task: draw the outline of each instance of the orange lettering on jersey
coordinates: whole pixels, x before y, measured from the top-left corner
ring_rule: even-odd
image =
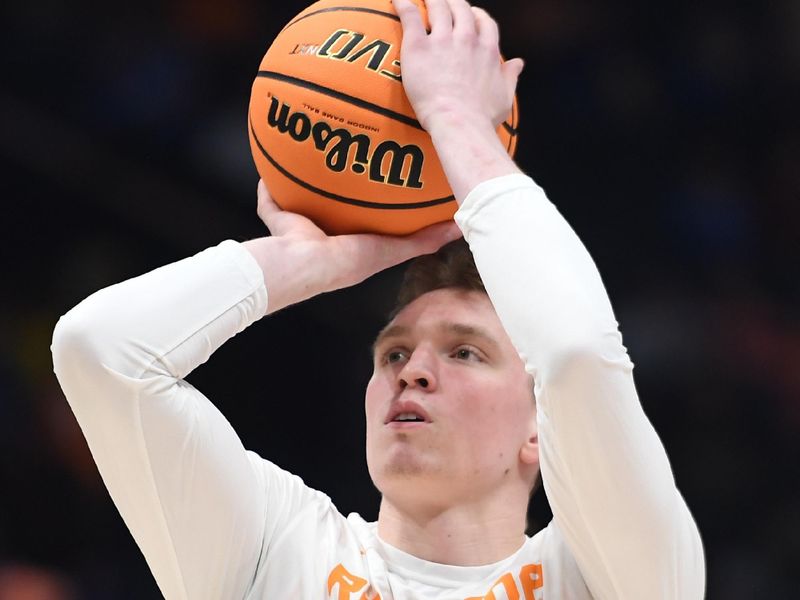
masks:
[[[342,564],[338,564],[331,572],[328,579],[328,589],[329,597],[332,593],[333,587],[338,584],[338,593],[337,600],[350,600],[352,594],[360,590],[367,585],[367,581],[348,572]],[[362,595],[362,599],[371,600],[371,598],[367,599],[366,593]]]
[[[522,567],[520,574],[520,579],[525,598],[525,600],[535,600],[535,590],[543,587],[543,569],[541,564],[530,564]]]
[[[508,600],[519,600],[520,597],[518,588],[511,573],[506,573],[495,582],[485,597],[485,600],[497,600],[494,590],[500,585],[502,584]]]
[[[485,596],[468,598],[464,600],[497,600],[497,596],[495,595],[494,591],[499,585],[503,586],[507,600],[520,600],[519,590],[511,573],[506,573],[497,580],[491,587]]]
[[[543,587],[543,572],[542,565],[538,564],[530,564],[522,567],[519,577],[526,600],[536,600],[535,595],[535,590]],[[507,600],[520,600],[520,592],[516,581],[511,573],[506,573],[497,580],[491,587],[485,596],[467,598],[464,600],[497,600],[497,596],[494,592],[502,585]]]

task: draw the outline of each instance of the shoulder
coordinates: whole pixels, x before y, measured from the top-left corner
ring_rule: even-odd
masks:
[[[262,550],[254,580],[252,597],[291,597],[300,599],[326,597],[326,586],[351,584],[357,580],[352,577],[364,577],[365,567],[362,537],[369,535],[367,524],[353,513],[345,519],[328,495],[307,485],[300,477],[249,451],[248,457],[261,482],[267,502],[266,527]]]

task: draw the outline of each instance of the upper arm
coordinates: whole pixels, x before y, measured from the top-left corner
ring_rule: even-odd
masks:
[[[205,397],[182,378],[211,355],[216,348],[265,313],[266,296],[260,271],[236,244],[226,243],[199,254],[97,292],[62,317],[54,332],[52,349],[55,373],[79,424],[111,496],[144,555],[166,598],[241,598],[252,581],[266,528],[268,483],[257,461],[248,454],[228,421]]]
[[[698,531],[685,503],[677,489],[664,446],[640,406],[632,375],[632,366],[623,347],[612,342],[603,347],[578,348],[562,354],[562,360],[536,388],[539,395],[540,458],[544,484],[556,519],[590,587],[598,598],[701,598],[704,590],[703,550]]]
[[[57,331],[54,347],[55,369],[113,501],[144,555],[165,598],[242,598],[257,566],[265,525],[264,484],[262,474],[223,415],[198,391],[184,381],[159,374],[156,364],[135,378],[103,363],[102,343],[70,332],[64,337]]]

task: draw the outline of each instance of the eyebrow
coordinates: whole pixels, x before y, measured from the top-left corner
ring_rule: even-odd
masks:
[[[437,326],[437,330],[441,332],[454,334],[465,337],[478,338],[492,346],[494,349],[498,348],[498,343],[490,333],[481,327],[455,322],[442,322]],[[380,331],[374,342],[372,348],[374,355],[379,345],[388,339],[407,336],[411,331],[411,327],[400,325],[389,325]]]

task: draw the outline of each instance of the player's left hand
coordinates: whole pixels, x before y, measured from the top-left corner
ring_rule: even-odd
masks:
[[[458,112],[470,119],[488,119],[495,128],[507,118],[511,111],[518,78],[525,63],[518,58],[502,63],[499,47],[499,31],[497,23],[481,8],[473,7],[465,0],[426,0],[431,33],[427,33],[420,11],[410,0],[392,0],[403,26],[403,40],[401,50],[401,65],[404,88],[421,125],[430,132],[437,115]]]

